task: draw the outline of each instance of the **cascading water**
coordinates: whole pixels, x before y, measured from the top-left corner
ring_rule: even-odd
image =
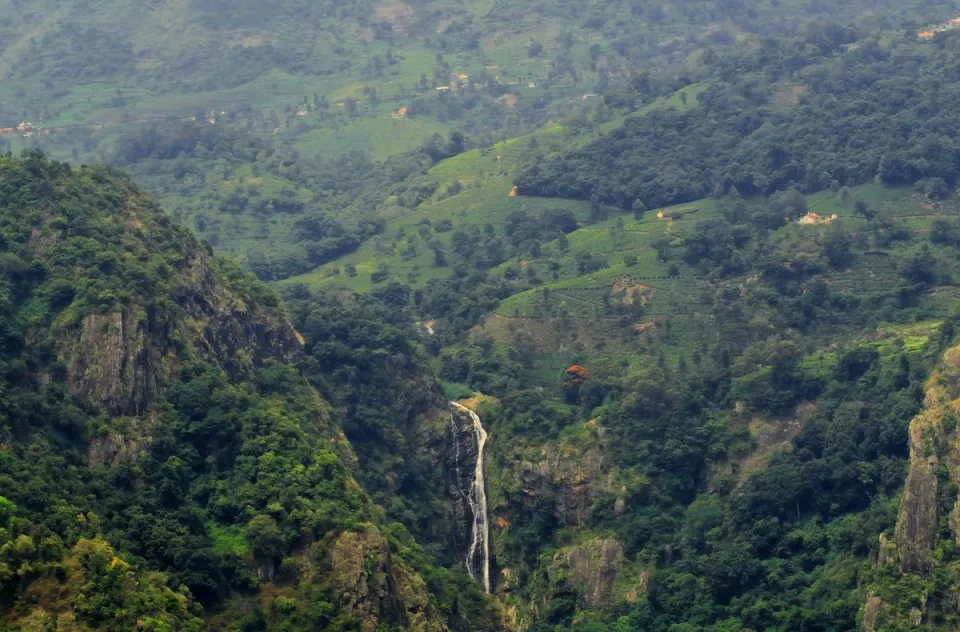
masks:
[[[472,526],[471,539],[466,558],[466,566],[471,578],[477,580],[474,569],[475,558],[480,555],[481,581],[485,593],[490,593],[489,560],[489,527],[484,475],[483,456],[487,435],[477,414],[468,408],[456,402],[449,402],[454,408],[468,414],[472,422],[477,444],[477,454],[473,484],[467,499],[472,515]],[[459,480],[459,447],[458,432],[452,416],[451,421],[453,427],[456,456],[455,462]]]
[[[454,447],[454,467],[455,477],[454,479],[458,484],[462,477],[460,465],[460,451],[459,428],[457,425],[455,415],[451,411],[450,418],[452,439]]]

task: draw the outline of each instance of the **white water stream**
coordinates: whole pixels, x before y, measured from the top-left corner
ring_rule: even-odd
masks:
[[[466,565],[469,575],[476,580],[473,568],[473,560],[479,552],[481,558],[482,576],[480,580],[486,593],[490,593],[489,558],[489,526],[483,462],[485,444],[487,440],[487,434],[482,425],[479,416],[468,408],[452,400],[450,404],[459,410],[468,414],[473,422],[473,427],[477,443],[477,455],[473,488],[468,496],[468,501],[473,517],[471,540],[466,559]],[[459,473],[459,443],[457,443],[457,467]],[[456,442],[456,427],[454,427],[454,436]]]

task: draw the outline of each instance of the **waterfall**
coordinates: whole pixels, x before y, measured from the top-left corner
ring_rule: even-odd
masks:
[[[453,444],[454,444],[454,465],[455,477],[454,479],[458,485],[461,479],[460,458],[460,448],[459,429],[456,423],[456,419],[454,413],[451,412],[450,417],[451,428]],[[468,496],[468,503],[469,501],[469,494]]]
[[[480,580],[486,593],[490,593],[489,558],[489,527],[484,475],[483,457],[487,434],[482,425],[479,416],[472,410],[456,402],[449,402],[455,408],[468,414],[472,421],[473,428],[477,443],[477,455],[474,476],[474,482],[468,500],[472,515],[472,527],[471,540],[466,559],[466,567],[471,578],[477,580],[473,567],[475,558],[479,553],[481,560],[482,576]],[[457,432],[454,428],[457,456],[457,467],[459,472],[459,443],[456,438]]]

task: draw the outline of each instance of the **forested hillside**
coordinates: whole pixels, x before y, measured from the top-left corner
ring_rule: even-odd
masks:
[[[409,217],[389,218],[373,245],[297,279],[317,288],[345,286],[383,296],[430,323],[428,347],[449,393],[483,393],[471,400],[489,427],[489,486],[498,595],[518,609],[520,629],[759,630],[948,629],[958,615],[948,601],[952,563],[950,519],[956,493],[947,469],[926,465],[917,454],[932,448],[946,464],[952,427],[947,421],[929,449],[912,425],[931,424],[929,375],[942,377],[954,336],[957,206],[949,76],[956,62],[951,31],[921,42],[915,34],[880,32],[868,38],[823,24],[792,37],[765,40],[721,55],[703,54],[702,75],[636,78],[609,96],[630,113],[622,121],[582,120],[446,160],[427,171],[428,176],[473,180],[450,199],[426,200]]]
[[[876,180],[889,185],[911,185],[924,178],[944,192],[955,181],[960,165],[954,134],[956,87],[952,80],[960,70],[952,36],[931,45],[905,42],[895,47],[873,37],[855,42],[852,32],[837,28],[818,30],[803,38],[771,40],[723,57],[711,64],[714,81],[696,96],[698,106],[686,112],[663,111],[632,117],[614,132],[564,157],[532,166],[517,178],[520,193],[598,200],[624,208],[655,208],[692,201],[732,188],[747,196],[768,195],[794,187],[804,191],[817,191],[838,183],[851,186]]]
[[[391,195],[396,176],[422,170],[425,155],[432,159],[513,138],[580,113],[604,122],[626,110],[617,95],[624,80],[635,74],[674,82],[705,76],[703,50],[734,51],[763,37],[783,37],[808,28],[814,45],[832,45],[835,37],[847,41],[879,30],[911,30],[953,17],[950,3],[844,3],[630,2],[610,0],[588,4],[502,0],[461,5],[444,0],[235,3],[208,1],[135,3],[128,0],[88,3],[75,0],[0,3],[0,139],[0,148],[40,147],[49,155],[79,163],[112,163],[128,170],[173,213],[215,247],[237,259],[266,281],[303,273],[353,249],[377,228],[375,219],[408,212],[430,195],[443,195],[449,183],[424,181],[414,194]],[[354,207],[357,179],[365,183],[358,208],[348,208],[329,228],[329,207]],[[324,230],[304,229],[301,222],[325,224]],[[218,131],[197,132],[211,123]]]
[[[0,223],[3,234],[3,417],[0,467],[3,627],[13,629],[46,630],[353,629],[374,627],[440,631],[470,612],[472,627],[497,620],[465,578],[456,593],[449,592],[458,580],[435,566],[401,525],[390,523],[357,482],[356,455],[342,434],[338,415],[296,368],[304,344],[272,292],[228,264],[215,261],[186,231],[172,224],[154,203],[126,180],[102,168],[78,168],[30,154],[0,160]]]
[[[884,632],[957,628],[956,428],[960,310],[960,146],[957,139],[960,23],[947,3],[675,2],[299,2],[0,2],[0,146],[0,183],[0,631],[239,630],[630,632]]]

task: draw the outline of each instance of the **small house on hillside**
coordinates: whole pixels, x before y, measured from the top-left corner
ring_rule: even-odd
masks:
[[[407,116],[407,107],[402,107],[397,110],[391,113],[391,117],[394,119],[405,119]]]
[[[837,219],[837,215],[823,216],[813,212],[810,212],[805,215],[796,221],[797,224],[802,225],[827,224]]]

